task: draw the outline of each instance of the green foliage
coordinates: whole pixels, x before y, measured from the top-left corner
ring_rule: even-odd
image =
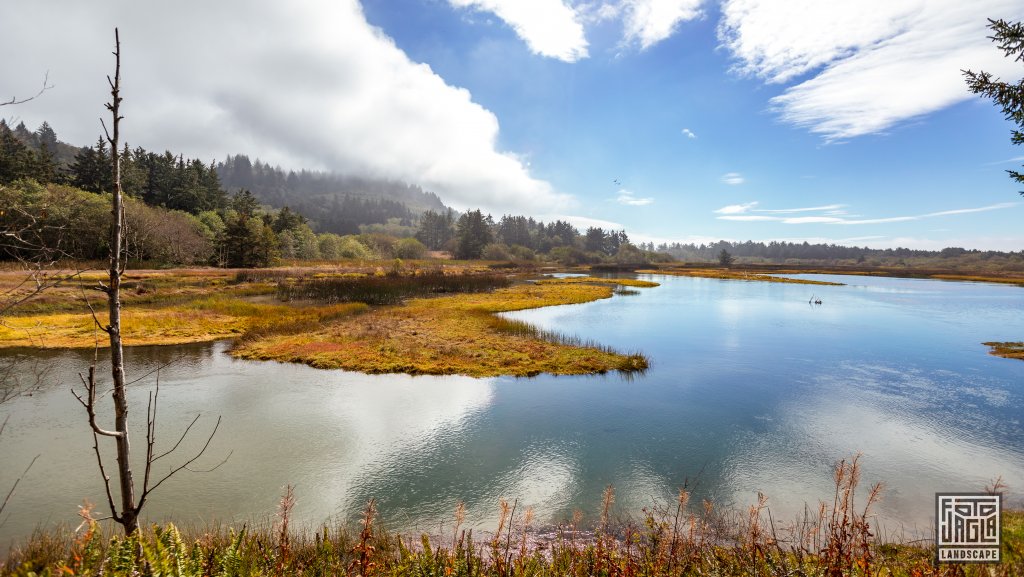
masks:
[[[277,235],[279,255],[283,258],[292,259],[313,260],[321,258],[320,243],[316,236],[307,224],[300,223],[282,231]]]
[[[723,248],[718,255],[718,261],[721,266],[728,267],[732,265],[735,261],[735,257],[731,255],[728,251]]]
[[[492,241],[492,235],[487,221],[479,209],[463,214],[458,220],[456,236],[457,240],[456,257],[462,259],[477,259],[481,258],[484,247]]]
[[[46,183],[54,179],[56,171],[56,167],[51,150],[47,147],[39,151],[34,151],[17,137],[15,133],[4,122],[0,121],[0,184],[8,184],[21,179],[31,179]]]
[[[1018,127],[1011,132],[1011,142],[1016,145],[1024,144],[1024,78],[1014,82],[1006,82],[995,79],[987,72],[973,72],[968,70],[964,72],[970,91],[990,99],[1002,110],[1006,118]],[[1024,23],[989,19],[989,28],[995,33],[990,38],[1007,57],[1013,57],[1015,61],[1024,62]],[[1008,169],[1010,177],[1020,183],[1024,183],[1024,173]]]
[[[402,259],[421,259],[426,256],[427,248],[422,242],[414,238],[404,238],[395,242],[393,250],[395,257]]]
[[[275,207],[288,206],[318,224],[318,230],[342,235],[360,233],[362,226],[374,224],[382,225],[395,218],[400,226],[409,227],[415,218],[414,212],[429,210],[442,211],[446,209],[435,194],[423,191],[420,187],[398,182],[306,170],[298,171],[286,171],[243,155],[229,156],[215,167],[225,188],[230,191],[241,189],[251,190],[261,201]]]
[[[510,260],[512,257],[509,247],[502,243],[490,243],[483,248],[481,256],[484,260],[492,260],[497,261]]]
[[[341,236],[331,233],[324,233],[317,236],[321,258],[329,260],[346,259],[368,259],[372,257],[370,251],[353,236]]]
[[[420,215],[418,231],[415,236],[421,242],[432,250],[441,250],[445,245],[449,241],[454,237],[454,216],[452,210],[441,212],[428,211]]]

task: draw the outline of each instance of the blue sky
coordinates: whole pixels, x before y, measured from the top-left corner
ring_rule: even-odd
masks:
[[[804,240],[883,247],[1024,249],[1023,200],[1004,171],[1024,163],[1024,150],[1009,143],[1010,124],[991,103],[968,94],[959,69],[986,69],[1013,81],[1024,75],[1024,66],[1004,58],[986,38],[986,17],[1024,19],[1024,4],[1002,0],[868,0],[844,3],[809,0],[605,0],[303,0],[280,7],[269,1],[205,3],[187,0],[166,8],[113,1],[92,12],[67,0],[43,3],[18,0],[5,6],[0,25],[0,48],[11,54],[39,25],[56,26],[53,45],[29,52],[11,68],[10,96],[32,92],[46,70],[54,88],[12,114],[33,128],[48,119],[64,141],[92,142],[98,133],[112,27],[120,25],[126,53],[126,132],[131,143],[215,159],[243,151],[289,168],[320,168],[405,179],[435,191],[456,208],[483,208],[495,214],[521,213],[627,230],[633,239],[659,241]]]

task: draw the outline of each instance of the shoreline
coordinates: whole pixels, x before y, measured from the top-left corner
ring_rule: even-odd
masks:
[[[620,285],[650,288],[658,283],[621,279],[544,279],[538,283],[522,282],[488,292],[455,293],[405,299],[403,303],[371,306],[356,301],[321,305],[311,301],[281,302],[273,298],[277,285],[264,279],[232,285],[225,282],[231,271],[219,275],[203,270],[200,282],[184,288],[175,286],[175,280],[187,275],[164,275],[162,289],[149,276],[138,274],[154,287],[125,299],[123,318],[126,346],[174,345],[235,339],[229,354],[238,358],[303,363],[317,368],[350,370],[371,374],[395,373],[443,375],[458,374],[476,377],[529,376],[540,374],[602,374],[612,371],[645,371],[649,362],[640,352],[616,352],[597,343],[538,329],[525,323],[504,319],[496,313],[568,304],[578,304],[611,297]],[[40,349],[105,347],[106,341],[89,314],[69,312],[66,293],[65,302],[53,301],[54,313],[35,312],[7,317],[0,331],[0,348],[22,347]],[[267,270],[266,277],[273,278],[276,272]]]

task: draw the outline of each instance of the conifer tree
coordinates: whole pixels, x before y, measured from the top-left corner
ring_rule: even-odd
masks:
[[[1015,145],[1024,144],[1024,78],[1014,82],[1005,82],[984,71],[975,72],[968,70],[964,72],[970,91],[988,98],[1001,108],[1006,118],[1018,127],[1011,132],[1011,142]],[[1024,23],[989,19],[989,28],[995,33],[990,38],[1007,57],[1013,57],[1016,62],[1024,62]],[[1011,178],[1020,183],[1024,183],[1024,173],[1013,170],[1007,170]],[[1019,192],[1024,196],[1024,191]]]

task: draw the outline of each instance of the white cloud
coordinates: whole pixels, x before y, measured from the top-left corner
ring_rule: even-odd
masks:
[[[755,201],[749,203],[733,205],[729,205],[716,210],[713,212],[721,214],[737,214],[744,213],[749,211],[759,204]]]
[[[982,69],[1000,76],[1016,74],[1015,65],[988,40],[987,18],[995,15],[1012,20],[1024,18],[1024,5],[1017,0],[902,0],[865,0],[849,3],[821,2],[817,0],[724,0],[719,31],[720,42],[737,58],[736,70],[775,83],[786,83],[810,75],[771,100],[773,108],[787,121],[834,140],[880,132],[905,121],[974,97],[966,90],[960,69]]]
[[[701,6],[704,0],[623,0],[622,4],[624,13],[624,43],[629,44],[639,44],[642,51],[671,36],[680,22],[692,20],[701,16]]]
[[[715,217],[720,220],[753,222],[762,221],[778,221],[783,220],[779,217],[775,217],[762,215],[738,214],[727,214],[727,215]]]
[[[991,166],[1010,163],[1014,163],[1024,161],[1024,156],[1018,156],[1012,158],[1000,161],[986,163],[986,166]]]
[[[52,88],[35,100],[18,107],[17,113],[33,128],[47,119],[62,140],[82,144],[94,142],[101,129],[97,120],[109,95],[105,76],[111,72],[113,28],[120,25],[123,55],[124,140],[157,152],[167,149],[206,159],[221,158],[230,153],[245,153],[288,168],[317,168],[405,180],[435,191],[458,208],[480,207],[492,211],[533,212],[570,209],[572,198],[556,192],[549,183],[532,177],[518,156],[497,149],[499,126],[496,115],[474,102],[469,91],[449,85],[426,64],[413,62],[382,31],[368,24],[357,0],[225,1],[212,3],[188,0],[165,5],[124,0],[99,3],[19,1],[7,3],[0,24],[0,50],[20,57],[5,61],[4,78],[24,79],[26,89],[12,82],[4,87],[13,94],[27,93],[39,81],[40,71],[49,71]],[[51,40],[39,45],[35,31],[47,27]]]
[[[720,220],[754,222],[779,222],[785,224],[823,224],[846,225],[880,224],[898,222],[914,221],[931,218],[1006,209],[1020,206],[1021,202],[1009,202],[979,207],[949,210],[910,216],[899,216],[864,219],[857,219],[846,216],[836,215],[836,211],[831,209],[846,205],[830,205],[819,207],[791,209],[753,209],[757,202],[740,205],[728,205],[712,212],[722,215],[715,218]],[[824,215],[800,216],[775,216],[767,214],[748,214],[752,212],[763,213],[799,213],[819,210]]]
[[[760,209],[756,212],[773,213],[787,213],[810,212],[826,211],[830,214],[841,211],[837,210],[847,206],[842,204],[833,204],[824,206],[788,209]]]
[[[616,201],[620,204],[631,206],[645,206],[653,203],[654,199],[649,197],[643,198],[637,198],[633,192],[626,189],[620,189],[617,196]]]
[[[691,139],[696,139],[697,135],[688,128],[683,128],[681,133]]]
[[[745,179],[740,173],[734,172],[724,174],[721,178],[721,181],[726,184],[733,185],[739,185],[744,183]]]
[[[580,14],[572,7],[559,0],[448,0],[451,5],[460,8],[470,8],[491,12],[507,23],[534,53],[568,62],[575,62],[588,56],[588,44],[586,40]]]

